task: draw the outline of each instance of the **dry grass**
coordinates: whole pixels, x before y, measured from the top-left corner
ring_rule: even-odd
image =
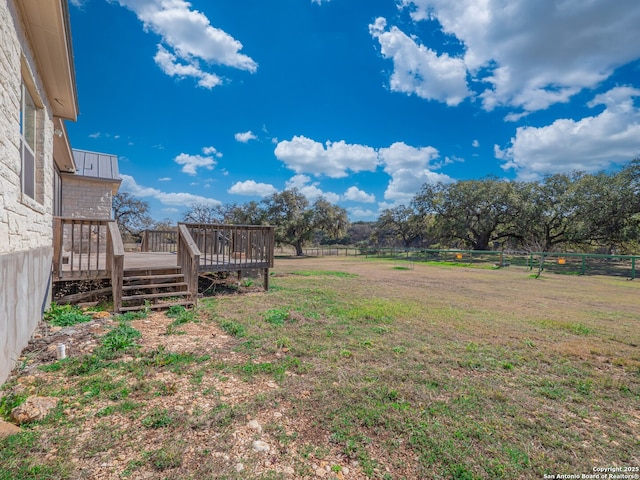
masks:
[[[279,259],[268,294],[227,295],[203,300],[199,309],[200,322],[181,325],[173,335],[165,335],[170,321],[162,316],[131,322],[142,333],[141,348],[96,371],[71,376],[71,363],[55,371],[36,371],[32,391],[61,397],[61,407],[47,420],[0,444],[0,478],[311,478],[321,470],[326,478],[537,478],[550,474],[590,474],[594,467],[640,466],[640,413],[640,283],[604,277],[571,277],[546,273],[539,279],[530,278],[526,270],[513,268],[494,270],[414,264],[408,270],[393,262],[334,257],[314,259]],[[258,435],[246,425],[253,418],[264,427],[260,437],[273,447],[268,455],[253,452],[249,446]],[[26,460],[5,466],[9,454]]]

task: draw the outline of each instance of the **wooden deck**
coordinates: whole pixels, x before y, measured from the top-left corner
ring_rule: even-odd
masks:
[[[126,252],[124,258],[124,270],[151,268],[168,268],[177,266],[177,255],[173,253],[157,252]],[[199,272],[209,272],[232,271],[270,268],[270,265],[266,262],[253,259],[237,258],[239,259],[228,258],[217,262],[213,262],[201,256],[199,268]]]
[[[60,267],[59,278],[54,280],[64,280],[109,278],[109,272],[106,266],[106,253],[81,254],[69,253]],[[176,253],[158,252],[124,252],[124,270],[177,268],[177,257]],[[199,261],[199,272],[215,272],[262,269],[271,268],[267,262],[253,259],[239,258],[224,258],[217,262],[203,256]],[[90,270],[89,265],[98,267]]]
[[[175,270],[170,274],[184,278],[175,284],[183,288],[186,284],[188,300],[195,304],[198,294],[198,278],[201,273],[236,272],[239,280],[248,272],[260,271],[263,276],[265,291],[269,287],[269,269],[273,268],[275,240],[273,227],[249,225],[178,224],[175,230],[145,231],[140,252],[125,252],[117,224],[111,220],[63,218],[54,217],[54,241],[53,282],[110,279],[115,311],[134,306],[122,305],[122,300],[129,301],[134,297],[122,293],[133,289],[127,284],[132,278],[150,280],[162,280],[171,273],[162,270]],[[170,292],[146,293],[146,298],[160,297]],[[147,288],[156,289],[157,285],[150,284]],[[144,294],[136,294],[143,299]]]

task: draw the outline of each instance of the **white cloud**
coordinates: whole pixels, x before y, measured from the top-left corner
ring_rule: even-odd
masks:
[[[198,80],[198,85],[210,89],[222,82],[218,76],[207,71],[203,66],[222,65],[255,73],[257,69],[257,63],[247,55],[240,53],[243,47],[241,43],[222,30],[212,26],[209,20],[202,12],[191,9],[192,5],[184,0],[114,0],[122,6],[132,10],[143,24],[146,31],[151,31],[160,36],[162,40],[155,58],[156,62],[169,76],[192,77]]]
[[[180,63],[177,56],[166,50],[162,45],[158,45],[158,51],[155,56],[154,60],[164,73],[170,76],[175,76],[179,78],[193,77],[198,80],[198,85],[205,88],[210,89],[222,83],[222,81],[217,75],[205,72],[195,62],[187,63]]]
[[[354,186],[350,186],[346,191],[343,196],[344,200],[360,202],[365,203],[375,203],[375,195],[366,193],[366,192]]]
[[[202,203],[210,205],[221,205],[220,201],[213,199],[188,193],[171,193],[163,192],[157,189],[149,187],[145,187],[138,184],[132,176],[121,174],[122,181],[121,190],[132,194],[137,197],[147,198],[148,197],[153,198],[168,206],[180,206],[187,207],[197,203]]]
[[[472,146],[476,148],[478,148],[480,145],[479,141],[476,139],[474,139],[472,143]]]
[[[294,136],[291,141],[283,141],[278,144],[275,150],[276,157],[297,173],[310,173],[316,175],[325,175],[332,178],[339,178],[346,177],[348,172],[375,171],[379,162],[376,151],[371,147],[354,144],[348,144],[344,141],[333,142],[327,141],[325,145],[303,136]]]
[[[358,219],[363,220],[374,220],[378,215],[378,213],[371,210],[359,208],[360,207],[351,208],[347,209],[350,218]]]
[[[444,32],[455,37],[464,47],[463,62],[479,86],[488,81],[491,87],[478,92],[487,111],[499,106],[507,106],[522,109],[521,113],[509,115],[508,120],[516,120],[528,112],[544,109],[555,103],[565,102],[582,89],[595,87],[611,75],[616,68],[640,57],[640,4],[635,0],[593,0],[589,1],[571,0],[559,2],[555,0],[481,0],[399,0],[400,8],[408,8],[414,21],[433,19],[440,23]],[[394,34],[398,40],[401,34]]]
[[[413,147],[401,142],[396,142],[388,148],[382,148],[379,152],[384,164],[384,170],[392,177],[384,195],[385,199],[396,203],[408,203],[425,183],[449,182],[453,180],[447,175],[434,172],[428,168],[439,156],[438,150],[433,147]]]
[[[191,175],[197,175],[197,168],[204,168],[212,171],[217,162],[211,157],[181,153],[173,160],[178,164],[183,166],[181,170],[184,173]]]
[[[348,189],[343,197],[334,193],[323,193],[316,183],[311,183],[311,178],[305,174],[324,175],[334,178],[341,178],[347,176],[347,172],[374,171],[380,163],[391,179],[384,198],[393,201],[409,201],[424,183],[448,182],[453,180],[446,175],[432,172],[444,165],[460,159],[446,159],[438,164],[433,163],[439,156],[438,150],[433,147],[413,147],[401,142],[397,142],[387,148],[376,149],[362,145],[349,145],[344,142],[327,142],[326,147],[320,143],[302,136],[295,136],[292,140],[281,142],[276,149],[276,156],[298,174],[287,182],[287,188],[298,187],[308,198],[316,198],[322,195],[329,197],[335,202],[341,199],[368,202],[375,202],[375,197],[352,187]]]
[[[204,147],[202,150],[205,155],[212,155],[216,157],[216,158],[220,158],[224,155],[218,151],[215,147],[211,146],[207,147]]]
[[[236,133],[234,137],[236,141],[243,143],[247,143],[251,140],[253,140],[257,139],[257,136],[251,131],[246,131],[248,132]]]
[[[318,187],[319,182],[308,183],[312,180],[309,176],[301,174],[296,175],[286,182],[285,187],[287,189],[291,189],[295,188],[304,196],[311,201],[317,200],[318,198],[322,197],[331,203],[337,203],[342,198],[338,194],[331,192],[324,192]]]
[[[576,170],[592,172],[608,168],[613,164],[627,162],[640,154],[640,108],[634,105],[633,98],[640,97],[640,89],[628,87],[616,87],[608,92],[598,95],[587,105],[592,108],[600,106],[606,107],[601,113],[578,120],[558,119],[550,125],[538,128],[532,127],[521,127],[516,130],[516,136],[511,139],[511,145],[503,150],[495,146],[496,157],[505,161],[503,168],[516,170],[519,177],[525,179],[536,178],[541,175]]]
[[[197,174],[198,168],[203,168],[212,171],[217,164],[216,158],[220,158],[224,155],[213,146],[203,147],[202,151],[204,155],[193,155],[182,153],[173,160],[178,164],[183,166],[181,170],[182,172],[193,176]]]
[[[379,18],[369,26],[370,34],[379,41],[382,55],[386,58],[393,60],[394,70],[390,79],[390,87],[392,91],[413,94],[425,99],[442,101],[451,106],[456,106],[471,94],[467,87],[466,79],[467,71],[462,59],[452,57],[445,53],[439,55],[434,51],[417,43],[415,39],[410,37],[394,26],[387,30],[386,19]]]
[[[328,3],[332,0],[311,0],[311,3],[314,3],[320,5],[324,2],[324,3]]]
[[[243,182],[238,182],[231,187],[227,192],[231,194],[253,196],[266,197],[275,193],[278,191],[275,187],[269,184],[262,183],[258,183],[252,180],[248,180]]]
[[[161,177],[163,178],[158,178],[158,181],[163,182],[171,181],[173,179],[170,177]]]
[[[96,132],[88,135],[90,139],[91,138],[96,139],[101,137],[101,133],[100,132]]]

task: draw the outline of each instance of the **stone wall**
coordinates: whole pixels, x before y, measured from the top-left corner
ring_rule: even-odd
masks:
[[[43,86],[17,10],[13,0],[0,0],[0,383],[5,380],[11,360],[16,358],[16,353],[25,346],[46,305],[49,294],[52,250],[53,167],[53,125],[50,104]],[[22,194],[20,174],[21,170],[20,143],[20,103],[23,72],[35,102],[39,106],[36,161],[36,200]]]
[[[93,180],[86,177],[62,174],[62,217],[81,218],[112,219],[112,183],[97,180]]]

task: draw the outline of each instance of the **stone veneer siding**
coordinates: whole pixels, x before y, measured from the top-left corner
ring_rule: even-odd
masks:
[[[112,183],[98,180],[93,180],[87,177],[62,174],[62,216],[75,218],[112,219]]]
[[[48,304],[51,281],[53,185],[54,168],[53,163],[53,124],[50,103],[42,83],[14,0],[0,0],[0,384],[5,380],[20,352],[27,343]],[[34,88],[31,92],[39,106],[36,163],[36,200],[22,194],[20,174],[21,169],[19,120],[22,74],[23,65],[28,72]]]

